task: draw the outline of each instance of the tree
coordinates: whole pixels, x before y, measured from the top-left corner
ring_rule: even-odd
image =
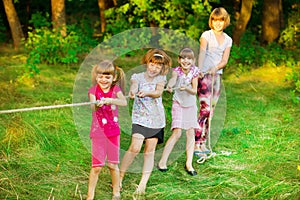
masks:
[[[8,22],[10,27],[13,40],[14,48],[16,49],[20,47],[21,41],[24,36],[22,28],[16,11],[12,0],[3,0],[4,7]]]
[[[250,19],[252,11],[253,4],[253,0],[242,0],[241,4],[241,8],[240,13],[237,13],[237,21],[233,31],[233,36],[232,34],[234,45],[235,43],[238,47],[239,46],[241,38],[246,29],[246,27]],[[238,3],[240,3],[240,0],[237,0]],[[269,12],[268,14],[270,14]]]
[[[61,34],[64,38],[66,35],[66,23],[65,6],[65,1],[63,0],[51,0],[52,18],[52,24],[54,29],[58,31],[60,31]]]
[[[98,0],[98,3],[100,14],[101,30],[102,33],[106,32],[105,31],[106,24],[105,13],[104,14],[105,8],[105,0]]]
[[[98,0],[98,5],[100,13],[101,30],[101,33],[104,33],[106,28],[106,23],[105,10],[110,8],[112,7],[116,7],[117,5],[117,0],[109,1],[102,0]]]
[[[282,10],[282,0],[264,0],[263,4],[262,31],[262,42],[265,43],[270,43],[274,41],[278,38],[280,34],[280,30],[283,25],[282,20],[283,15]]]

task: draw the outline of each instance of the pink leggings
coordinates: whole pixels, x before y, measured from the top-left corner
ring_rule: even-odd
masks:
[[[219,74],[215,74],[213,79],[213,75],[207,74],[201,79],[199,79],[198,88],[198,96],[200,104],[199,109],[198,122],[200,126],[200,129],[196,129],[195,132],[195,144],[200,144],[200,145],[206,142],[208,133],[209,123],[209,119],[210,115],[212,119],[214,109],[220,96],[221,80],[221,75]],[[213,85],[213,94],[212,91],[212,82],[214,82]],[[212,106],[210,106],[211,104],[212,102]]]

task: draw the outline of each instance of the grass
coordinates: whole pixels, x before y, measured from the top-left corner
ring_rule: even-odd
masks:
[[[218,154],[223,150],[232,152],[230,156],[219,155],[202,164],[198,164],[194,160],[194,166],[200,175],[193,177],[189,176],[184,170],[185,155],[182,150],[184,146],[184,136],[178,146],[179,154],[173,153],[174,159],[167,173],[162,173],[157,170],[153,171],[149,181],[146,195],[138,197],[132,195],[141,177],[140,169],[133,170],[127,174],[123,182],[122,199],[253,199],[300,199],[300,172],[298,168],[300,164],[299,123],[300,114],[299,105],[293,104],[289,95],[290,85],[283,80],[288,69],[283,66],[275,68],[265,66],[237,77],[227,74],[224,80],[227,107],[225,123],[214,149]],[[84,199],[87,192],[87,186],[90,167],[90,153],[82,137],[88,140],[88,131],[85,136],[78,133],[71,108],[48,110],[9,114],[0,114],[0,199]],[[2,54],[0,58],[0,84],[2,89],[0,93],[0,110],[8,109],[70,103],[72,99],[73,86],[78,67],[52,66],[40,66],[41,72],[34,80],[28,79],[18,80],[18,75],[22,74],[25,59],[22,54],[14,55],[14,60],[7,54]],[[111,199],[111,181],[108,168],[104,168],[100,175],[96,193],[96,199]],[[169,128],[171,95],[165,93],[164,102],[167,113],[167,126],[165,135],[166,139],[170,136]],[[119,65],[126,69],[138,65],[139,59],[125,57],[118,60]],[[130,136],[127,129],[122,134],[122,150],[126,150],[130,141]],[[156,161],[158,160],[164,143],[157,146]]]

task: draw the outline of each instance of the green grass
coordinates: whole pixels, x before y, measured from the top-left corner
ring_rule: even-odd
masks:
[[[146,195],[141,197],[133,197],[133,193],[140,179],[141,173],[127,173],[123,183],[122,199],[249,199],[300,199],[300,172],[297,168],[300,164],[299,124],[300,112],[299,105],[293,104],[289,96],[289,84],[284,81],[284,76],[288,69],[284,67],[273,68],[263,67],[243,75],[238,78],[232,75],[224,77],[227,105],[225,124],[214,149],[218,153],[223,150],[233,152],[230,156],[217,156],[202,164],[198,164],[194,160],[194,166],[200,175],[193,177],[189,176],[184,170],[185,156],[183,152],[169,167],[169,171],[164,173],[154,170],[149,181]],[[87,186],[90,167],[90,153],[79,136],[71,108],[57,109],[0,115],[0,199],[84,199],[87,192]],[[19,82],[17,77],[23,73],[24,59],[23,55],[14,55],[14,59],[5,55],[1,55],[0,60],[0,110],[18,108],[71,103],[72,99],[73,86],[78,67],[52,66],[40,66],[41,72],[34,80],[26,79]],[[96,193],[96,199],[111,199],[111,181],[108,168],[104,168],[100,175]],[[169,125],[171,117],[170,113],[171,95],[165,93],[164,102],[167,112],[167,118],[166,139],[170,136]],[[125,57],[118,60],[119,65],[127,69],[139,64],[139,59]],[[121,148],[126,150],[130,141],[129,133],[122,132]],[[161,150],[165,144],[160,144],[156,149]],[[160,156],[158,152],[156,156],[156,162]],[[85,136],[88,142],[88,131]]]

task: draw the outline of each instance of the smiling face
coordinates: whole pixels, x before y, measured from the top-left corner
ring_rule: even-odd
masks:
[[[160,75],[163,68],[163,64],[153,63],[151,62],[147,64],[146,74],[147,72],[148,77],[152,78],[156,76]]]
[[[108,92],[111,86],[112,86],[113,80],[113,75],[109,74],[105,74],[99,73],[98,74],[96,78],[97,83],[104,92]]]
[[[214,19],[213,21],[212,19],[212,24],[213,30],[217,31],[218,32],[222,32],[224,28],[225,22],[223,19]]]
[[[186,56],[187,57],[179,57],[178,60],[179,64],[180,64],[182,69],[184,72],[188,72],[190,69],[194,64],[194,59],[190,57]]]
[[[189,72],[191,67],[195,64],[195,59],[193,50],[189,48],[185,48],[181,50],[178,57],[178,62],[180,65],[182,70],[186,73],[188,73]]]

